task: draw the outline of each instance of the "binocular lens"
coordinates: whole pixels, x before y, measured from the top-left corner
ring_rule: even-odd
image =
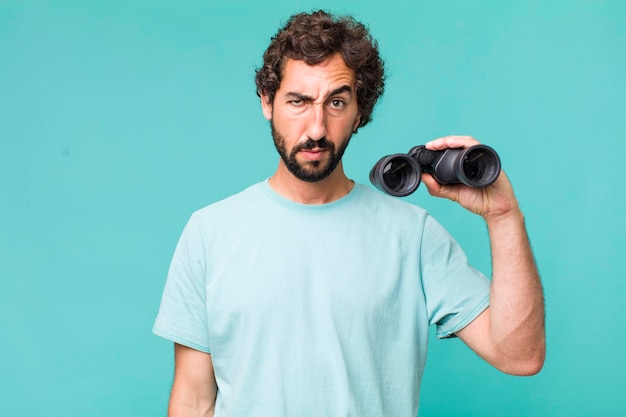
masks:
[[[403,188],[407,181],[409,174],[408,168],[409,170],[410,168],[406,161],[402,160],[392,160],[386,164],[383,168],[383,177],[385,182],[390,188],[394,189],[398,189]]]
[[[483,187],[492,183],[497,179],[500,171],[500,160],[496,153],[489,148],[481,146],[476,146],[469,149],[464,153],[461,165],[461,175],[459,175],[461,182],[474,187]]]
[[[414,192],[419,185],[421,179],[419,166],[415,159],[405,154],[397,154],[382,158],[373,168],[370,173],[370,181],[378,188],[382,191],[394,196],[405,196]]]

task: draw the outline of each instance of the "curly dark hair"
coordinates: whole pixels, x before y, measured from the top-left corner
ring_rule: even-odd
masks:
[[[359,127],[365,126],[371,119],[372,111],[379,97],[383,94],[385,81],[384,64],[379,55],[377,42],[373,39],[364,25],[348,15],[336,17],[322,10],[309,13],[301,13],[291,16],[286,25],[277,32],[264,54],[262,67],[256,70],[257,95],[266,94],[272,104],[281,81],[281,75],[286,59],[302,60],[310,65],[318,64],[335,53],[340,52],[347,66],[356,72],[357,101],[360,114]]]

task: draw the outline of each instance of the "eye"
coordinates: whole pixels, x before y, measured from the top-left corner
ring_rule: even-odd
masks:
[[[287,103],[295,107],[300,107],[304,105],[304,100],[298,99],[293,99],[295,100],[291,100]]]
[[[333,109],[341,109],[345,107],[345,103],[343,100],[339,99],[332,99],[329,103],[330,107]]]

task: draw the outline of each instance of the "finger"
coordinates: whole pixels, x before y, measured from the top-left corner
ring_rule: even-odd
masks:
[[[422,182],[426,187],[430,195],[441,198],[446,198],[454,201],[458,201],[458,187],[454,186],[447,185],[443,185],[436,181],[432,175],[426,173],[421,176]]]
[[[449,136],[441,137],[428,142],[425,145],[426,148],[432,150],[441,150],[451,148],[465,148],[479,144],[479,142],[474,138],[470,136],[451,135]]]
[[[431,195],[438,195],[439,192],[441,188],[441,184],[440,184],[433,178],[431,174],[424,173],[421,177],[421,181],[426,187],[428,191]]]

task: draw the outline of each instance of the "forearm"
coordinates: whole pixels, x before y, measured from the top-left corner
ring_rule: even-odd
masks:
[[[175,373],[169,402],[168,417],[212,417],[214,413],[217,394],[217,386],[212,363],[211,355],[179,344],[175,344]]]
[[[212,417],[214,414],[215,406],[215,402],[193,396],[176,387],[176,384],[174,384],[170,398],[168,410],[168,417]]]
[[[498,357],[503,358],[505,371],[512,373],[530,374],[538,372],[543,364],[545,353],[545,344],[544,303],[542,286],[530,245],[521,211],[517,207],[509,213],[487,220],[492,252],[492,281],[490,301],[490,313],[489,334]]]

